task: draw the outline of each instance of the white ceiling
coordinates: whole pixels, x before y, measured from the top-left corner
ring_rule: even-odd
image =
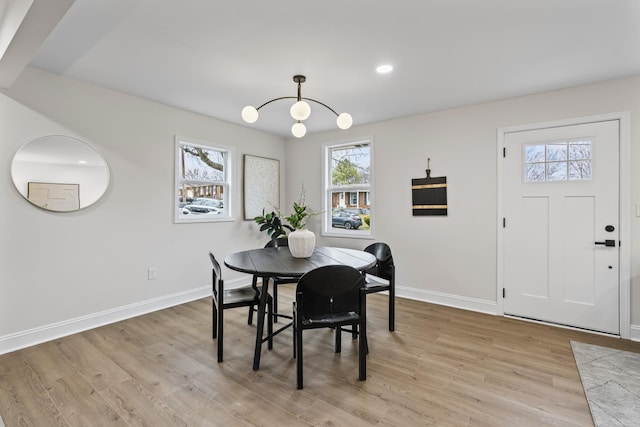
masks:
[[[339,112],[348,111],[356,125],[632,75],[640,75],[640,0],[355,0],[291,1],[238,0],[76,0],[29,64],[34,67],[217,118],[289,137],[293,120],[288,115],[289,101],[278,101],[260,110],[260,119],[251,126],[241,120],[240,111],[245,104],[257,106],[274,97],[297,95],[292,75],[305,74],[308,81],[302,85],[302,96],[320,100]],[[320,106],[312,103],[312,116],[307,122],[308,133],[335,128],[335,116]],[[386,76],[375,73],[375,66],[391,62],[395,70]]]

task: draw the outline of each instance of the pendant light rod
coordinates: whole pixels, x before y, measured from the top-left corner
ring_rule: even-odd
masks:
[[[310,101],[318,104],[323,106],[329,110],[334,114],[339,117],[339,113],[338,113],[333,109],[320,101],[313,99],[305,97],[302,97],[298,98],[294,96],[287,96],[285,97],[281,97],[270,100],[257,107],[256,110],[260,110],[263,107],[273,102],[278,101],[284,99],[293,99]]]
[[[294,82],[297,82],[298,85],[297,90],[297,101],[301,101],[302,97],[301,96],[301,83],[305,82],[306,81],[306,77],[301,75],[297,75],[293,77]]]
[[[248,123],[253,123],[259,118],[258,110],[267,105],[273,102],[285,99],[295,99],[297,102],[293,104],[290,110],[291,115],[296,121],[292,129],[292,133],[297,137],[302,137],[306,132],[306,128],[302,122],[308,118],[311,112],[309,104],[304,101],[310,101],[325,107],[337,116],[337,124],[340,129],[347,129],[351,127],[353,121],[351,115],[347,113],[338,113],[326,104],[315,99],[303,97],[301,93],[301,84],[306,81],[305,75],[294,75],[293,80],[297,85],[297,96],[288,96],[275,98],[268,101],[256,108],[252,106],[247,106],[242,109],[242,118]]]

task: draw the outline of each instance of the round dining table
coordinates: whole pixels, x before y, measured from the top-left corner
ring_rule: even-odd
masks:
[[[275,277],[289,277],[298,278],[316,268],[331,265],[346,265],[361,271],[366,270],[376,265],[377,260],[373,254],[360,250],[336,247],[316,247],[309,258],[295,258],[291,254],[288,247],[271,247],[247,250],[230,254],[225,258],[224,263],[230,269],[254,275],[263,279],[260,302],[258,309],[256,340],[253,365],[253,370],[259,370],[262,343],[270,338],[264,336],[264,320],[267,302],[267,297],[270,278]],[[289,324],[274,332],[271,337],[279,333],[291,325]]]

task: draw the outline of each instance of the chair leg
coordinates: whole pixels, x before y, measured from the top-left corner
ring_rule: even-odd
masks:
[[[335,328],[335,353],[341,353],[341,341],[342,343],[341,334],[341,327],[339,326]]]
[[[255,307],[254,305],[250,305],[249,307],[248,318],[248,325],[252,325],[253,320],[253,316]]]
[[[224,327],[223,316],[222,316],[224,309],[220,307],[217,311],[218,316],[217,317],[218,330],[217,337],[217,355],[218,363],[223,362],[223,343]]]
[[[395,329],[395,286],[392,284],[389,289],[389,295],[388,293],[389,301],[389,331],[394,331]]]
[[[212,298],[212,339],[216,339],[217,337],[217,311],[215,302],[214,302]]]
[[[366,328],[365,324],[361,322],[360,328],[359,341],[359,380],[366,380],[366,356],[368,352],[368,346],[366,334]]]
[[[248,325],[252,325],[254,312],[256,309],[255,305],[251,305],[249,308],[248,319]],[[257,292],[258,292],[257,285],[257,280],[258,280],[257,276],[253,276],[252,281],[252,288]]]
[[[359,330],[359,380],[366,380],[366,359],[368,351],[367,326],[366,328],[367,320],[367,314],[366,291],[362,289],[360,291],[360,316],[358,328]],[[354,330],[356,326],[354,325]]]
[[[296,302],[293,302],[292,307],[292,317],[293,339],[293,358],[296,358],[296,354],[297,348],[296,350],[297,342],[297,319]]]
[[[296,356],[297,378],[297,389],[303,389],[303,356],[302,333],[302,329],[297,327],[296,332]]]
[[[278,319],[278,303],[277,292],[278,286],[276,282],[274,282],[273,291],[273,305],[274,309],[272,315],[273,313],[273,321],[277,323]]]
[[[272,318],[273,312],[273,306],[274,302],[271,296],[267,296],[267,318],[268,340],[268,349],[271,350],[273,349],[273,316]]]

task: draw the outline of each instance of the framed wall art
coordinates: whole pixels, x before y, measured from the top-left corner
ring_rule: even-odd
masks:
[[[244,154],[244,219],[252,220],[257,216],[262,215],[263,210],[268,211],[275,209],[279,209],[280,203],[280,173],[279,160]]]
[[[448,212],[447,193],[447,179],[445,176],[441,177],[431,177],[431,170],[429,167],[430,159],[427,160],[426,178],[420,178],[412,179],[412,208],[413,216],[447,216]]]

